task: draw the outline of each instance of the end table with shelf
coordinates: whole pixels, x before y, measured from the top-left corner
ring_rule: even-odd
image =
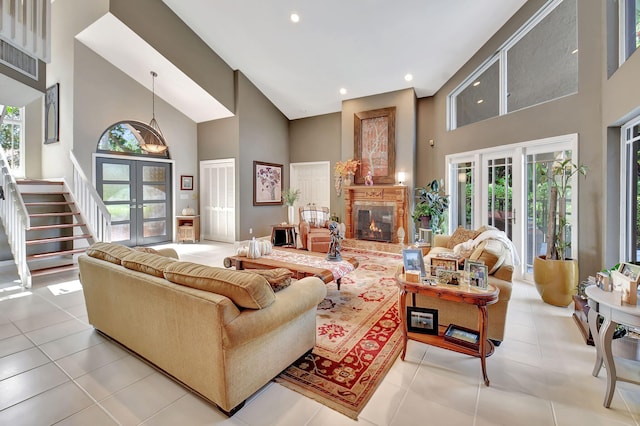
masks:
[[[200,230],[199,215],[191,216],[184,216],[176,216],[177,242],[181,242],[188,241],[196,242],[200,240]]]
[[[295,232],[296,225],[292,224],[280,224],[276,225],[272,225],[271,241],[273,246],[286,247],[294,247],[295,249],[296,243],[296,230]]]

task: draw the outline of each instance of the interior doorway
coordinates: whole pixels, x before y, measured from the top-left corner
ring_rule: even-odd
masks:
[[[201,223],[203,239],[225,242],[234,242],[236,233],[236,213],[235,204],[236,200],[235,183],[235,159],[229,159],[200,161],[200,201]]]
[[[312,162],[290,163],[290,188],[300,190],[300,195],[294,206],[296,214],[294,215],[296,225],[299,221],[299,215],[297,214],[299,206],[313,205],[330,208],[331,174],[330,162],[326,161],[320,162]]]
[[[111,215],[111,240],[127,246],[136,246],[171,242],[173,233],[172,199],[172,172],[170,162],[148,161],[107,157],[96,157],[96,188]]]

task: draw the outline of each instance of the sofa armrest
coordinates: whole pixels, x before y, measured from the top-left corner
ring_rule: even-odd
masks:
[[[179,256],[176,250],[172,248],[164,248],[160,249],[157,249],[158,254],[167,257],[179,260]]]
[[[299,235],[302,247],[301,248],[306,250],[308,247],[307,237],[310,230],[310,226],[309,222],[302,220],[299,223]]]
[[[268,307],[258,310],[244,309],[239,316],[225,326],[225,343],[234,346],[247,342],[272,331],[289,322],[294,321],[308,311],[316,309],[318,304],[324,300],[327,291],[324,282],[316,277],[307,277],[294,282],[288,287],[276,293],[276,301]]]
[[[450,237],[450,235],[443,235],[438,234],[434,235],[433,243],[433,247],[447,247]]]

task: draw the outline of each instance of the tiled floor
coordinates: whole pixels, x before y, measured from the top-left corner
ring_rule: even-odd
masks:
[[[487,362],[491,388],[482,384],[480,362],[476,359],[410,341],[406,362],[397,361],[361,414],[357,423],[326,407],[274,383],[270,383],[250,399],[242,410],[229,419],[210,405],[96,333],[88,323],[81,289],[73,276],[34,280],[34,287],[28,292],[16,288],[15,276],[5,271],[0,279],[0,425],[106,425],[115,424],[178,425],[223,424],[236,425],[426,425],[640,425],[640,386],[619,382],[610,410],[602,406],[606,377],[605,370],[596,378],[591,375],[595,354],[594,348],[585,345],[571,317],[572,310],[543,305],[532,285],[516,282],[509,308],[507,338]],[[174,245],[183,259],[220,266],[223,256],[235,250],[233,245],[217,244]]]

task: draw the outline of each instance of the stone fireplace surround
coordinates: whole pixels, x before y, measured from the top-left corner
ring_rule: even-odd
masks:
[[[401,226],[404,230],[406,235],[408,235],[408,202],[407,187],[402,185],[375,185],[371,186],[357,185],[353,185],[345,188],[345,214],[346,238],[352,239],[356,238],[356,229],[357,221],[356,212],[361,210],[363,206],[379,207],[380,206],[392,206],[393,218],[390,222],[393,228],[391,234],[391,243],[399,243],[398,239],[397,232]],[[405,244],[407,240],[407,236],[405,236]]]

